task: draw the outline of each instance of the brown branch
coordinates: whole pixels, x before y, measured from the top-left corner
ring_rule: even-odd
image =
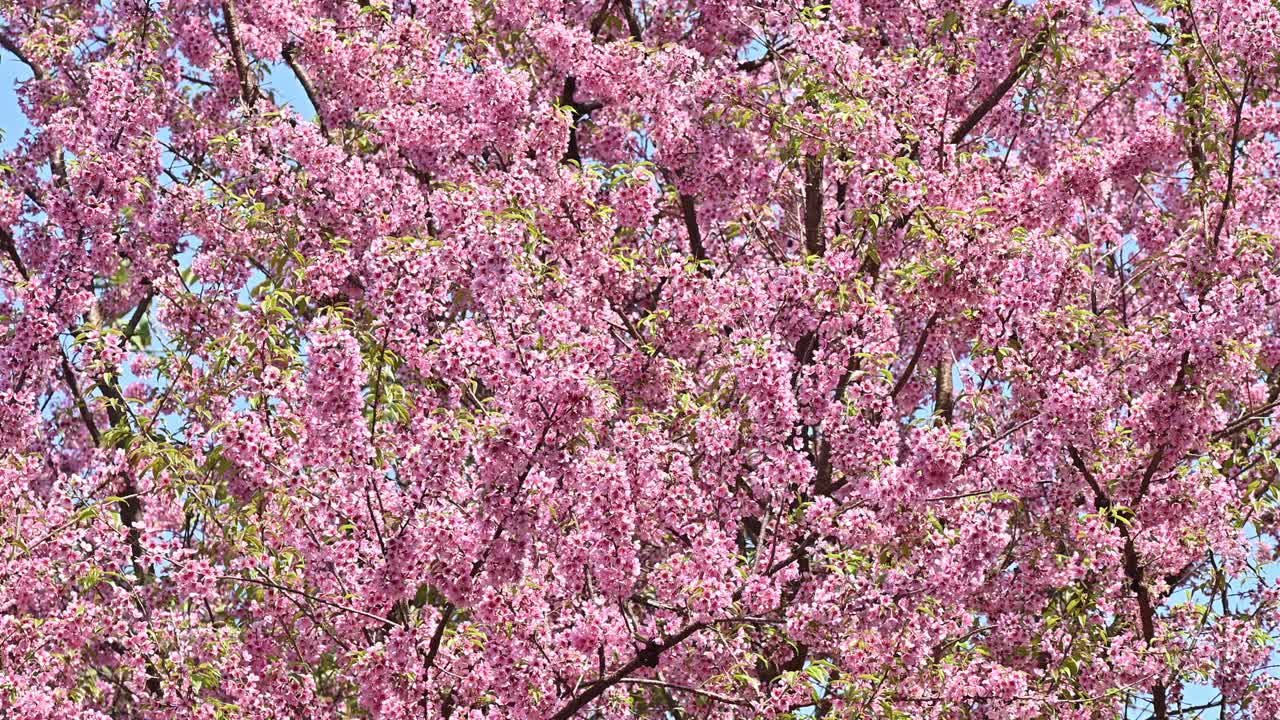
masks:
[[[232,57],[239,81],[242,101],[249,107],[253,107],[259,92],[246,54],[239,37],[239,19],[235,0],[223,0],[223,13]]]
[[[1152,455],[1144,471],[1136,498],[1135,503],[1145,497],[1150,487],[1150,485],[1166,453],[1167,446],[1162,443]]]
[[[1045,26],[1033,39],[1030,44],[1021,51],[1018,61],[1008,74],[977,107],[973,109],[950,136],[950,143],[957,146],[964,141],[967,136],[1004,97],[1022,77],[1047,44],[1052,31],[1050,26]]]
[[[1193,71],[1189,53],[1176,55],[1181,66],[1186,87],[1180,94],[1186,113],[1186,122],[1188,129],[1186,139],[1193,171],[1192,184],[1193,190],[1206,180],[1207,166],[1203,145],[1203,120],[1204,100],[1199,79]],[[1178,36],[1180,45],[1185,48],[1190,44],[1193,36],[1194,20],[1188,20],[1189,11],[1180,8],[1178,20]]]
[[[120,340],[120,345],[122,349],[127,349],[128,343],[132,340],[135,335],[143,317],[145,317],[150,308],[154,295],[154,290],[149,290],[135,308],[122,333]]]
[[[699,270],[705,275],[710,273],[700,264],[707,258],[697,217],[696,202],[693,196],[680,192],[679,197],[683,219],[689,236],[691,253],[699,263]]]
[[[405,627],[400,623],[396,621],[325,599],[316,595],[267,580],[235,575],[222,575],[215,578],[220,582],[242,582],[254,584],[290,594],[294,594],[316,603],[322,604],[339,610],[400,627]]]
[[[143,509],[137,486],[132,476],[126,474],[120,506],[120,520],[126,531],[132,562],[139,580],[144,584],[150,582],[151,570],[143,561],[145,551],[141,539],[141,529],[137,526],[142,517]],[[109,426],[113,429],[122,426],[128,428],[131,411],[115,380],[100,376],[94,383],[105,400]],[[149,293],[145,300],[140,303],[130,324],[134,329],[149,306],[151,297]],[[67,375],[69,384],[74,383],[74,377],[64,355],[63,372]],[[118,436],[112,447],[121,448],[129,441],[126,436]],[[102,439],[99,435],[97,445],[102,446]],[[73,392],[79,393],[78,388],[72,385]]]
[[[432,667],[437,656],[440,648],[444,632],[455,611],[455,607],[451,604],[444,609],[441,618],[432,636],[424,661],[424,667]]]
[[[626,679],[632,672],[641,667],[656,667],[661,654],[674,647],[700,630],[716,625],[730,623],[773,624],[771,620],[755,617],[739,617],[692,623],[662,642],[650,642],[627,663],[607,677],[593,683],[581,694],[574,697],[549,720],[566,720],[610,688]],[[762,574],[766,577],[772,576],[803,556],[806,549],[821,537],[814,533],[799,543],[797,549],[787,557],[774,563]],[[732,594],[734,602],[740,600],[746,588],[745,583]]]
[[[1224,439],[1258,421],[1264,419],[1269,411],[1280,405],[1280,400],[1275,400],[1257,408],[1248,411],[1219,431],[1212,435],[1211,439],[1215,441]]]
[[[1093,492],[1095,497],[1095,508],[1099,510],[1111,508],[1111,501],[1093,474],[1088,468],[1081,454],[1074,445],[1068,445],[1068,452],[1074,466],[1082,476]]]
[[[987,441],[977,448],[963,457],[959,467],[961,471],[965,469],[969,463],[987,451],[996,444],[1008,438],[1009,436],[1033,422],[1036,418],[1036,415],[1012,425],[998,435]]]
[[[568,702],[555,715],[551,716],[551,720],[567,720],[610,688],[623,681],[633,672],[642,667],[655,667],[661,654],[682,642],[694,634],[708,627],[708,623],[696,622],[688,625],[662,642],[651,642],[628,662],[608,676],[592,684]]]
[[[565,79],[559,100],[560,106],[570,108],[571,120],[569,134],[568,147],[561,162],[581,165],[581,159],[578,138],[578,130],[579,122],[587,115],[603,107],[603,103],[595,102],[582,103],[575,99],[576,89],[576,76],[568,75]]]
[[[102,438],[91,411],[80,390],[73,371],[66,355],[60,345],[60,352],[61,372],[77,406],[81,419],[87,430],[95,447],[102,447]]]
[[[1165,457],[1168,446],[1162,442],[1153,453],[1145,469],[1141,480],[1139,489],[1135,497],[1134,505],[1141,501],[1147,493],[1154,477]],[[1172,393],[1176,396],[1185,393],[1190,367],[1190,351],[1183,351],[1172,389]]]
[[[1085,114],[1083,118],[1075,130],[1075,134],[1079,134],[1092,118],[1118,91],[1122,89],[1136,76],[1136,72],[1131,71],[1129,75],[1122,81],[1114,85],[1105,93],[1103,97],[1092,106]]]
[[[1212,239],[1211,247],[1216,249],[1223,231],[1227,215],[1234,199],[1235,171],[1239,154],[1236,147],[1239,139],[1243,111],[1246,103],[1250,80],[1250,76],[1246,74],[1243,81],[1239,99],[1236,105],[1230,143],[1230,156],[1227,173],[1227,179],[1221,208]]]
[[[777,47],[767,46],[764,55],[755,59],[739,62],[735,69],[741,72],[753,72],[762,68],[769,64],[772,60],[782,58],[790,52],[792,46],[788,44],[781,44]]]
[[[647,685],[661,688],[686,692],[722,703],[743,706],[751,706],[748,701],[686,685],[651,679],[635,677],[628,677],[620,680],[619,684]]]
[[[2,244],[6,253],[10,258],[23,281],[29,281],[30,277],[20,256],[17,250],[16,242],[11,232],[5,226],[0,226],[0,244]]]
[[[75,402],[83,423],[89,433],[95,447],[101,447],[102,443],[101,434],[94,419],[91,411],[80,390],[74,374],[64,349],[59,345],[61,372]],[[6,228],[0,226],[0,242],[23,281],[29,281],[30,277],[17,249],[16,242],[11,232]]]
[[[638,43],[642,42],[642,29],[635,14],[634,9],[630,0],[622,0],[621,5],[625,21],[630,35],[633,40]]]
[[[955,401],[952,375],[953,365],[950,361],[944,360],[939,362],[935,370],[935,413],[939,415],[944,422],[950,424],[953,418]]]
[[[8,51],[31,70],[33,78],[38,81],[44,81],[49,79],[49,75],[45,67],[23,52],[19,46],[5,33],[0,33],[0,47]],[[55,147],[49,161],[54,174],[61,185],[66,183],[66,168],[61,147]],[[28,194],[36,204],[43,207],[43,203],[35,195],[33,190],[27,190]]]
[[[922,331],[907,365],[891,390],[890,398],[895,398],[902,391],[914,372],[932,328],[940,316],[936,310],[928,319]]]
[[[1123,569],[1137,600],[1139,623],[1144,641],[1149,647],[1155,638],[1155,613],[1150,594],[1144,582],[1144,571],[1138,557],[1133,537],[1126,522],[1118,520],[1111,513],[1107,513],[1108,520],[1120,533],[1124,540]],[[1083,457],[1074,445],[1068,445],[1068,452],[1073,463],[1095,494],[1095,506],[1099,511],[1110,510],[1112,502],[1085,463]],[[1153,720],[1168,720],[1167,690],[1163,682],[1158,681],[1151,687]]]
[[[806,252],[810,255],[820,256],[825,253],[824,222],[824,208],[823,185],[824,161],[820,153],[807,156],[805,164],[804,228]]]
[[[318,93],[307,71],[297,60],[298,45],[288,42],[283,48],[282,53],[283,58],[303,89],[305,94],[316,113],[318,127],[324,135],[328,136],[328,130],[324,116],[324,111],[320,102]]]
[[[23,52],[19,46],[5,33],[0,33],[0,47],[6,50],[12,54],[21,62],[27,66],[32,72],[34,79],[41,81],[48,79],[48,74],[42,65],[35,61]]]

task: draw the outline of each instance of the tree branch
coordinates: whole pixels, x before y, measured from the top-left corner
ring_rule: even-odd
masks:
[[[660,655],[699,631],[708,627],[707,623],[695,622],[685,627],[674,635],[659,643],[650,643],[627,663],[610,675],[590,685],[582,692],[570,700],[562,709],[552,716],[550,720],[567,720],[610,688],[621,682],[640,667],[653,667],[657,665]]]
[[[317,603],[383,623],[388,623],[400,627],[406,626],[394,620],[334,602],[301,590],[282,585],[269,580],[233,575],[219,575],[216,579],[221,582],[242,582],[254,584],[290,594],[294,594]]]
[[[952,373],[953,365],[950,361],[941,360],[935,369],[935,411],[945,423],[951,423],[954,411],[954,393]]]
[[[686,692],[721,703],[742,706],[751,706],[747,701],[686,685],[651,679],[635,677],[628,677],[618,680],[619,684],[645,685]]]
[[[891,390],[890,398],[895,398],[900,393],[912,376],[918,363],[932,328],[935,324],[939,317],[939,312],[935,311],[928,319],[918,339],[912,355],[907,365]]]
[[[439,651],[445,629],[455,613],[455,608],[451,603],[444,610],[433,634],[429,644],[428,650],[424,658],[424,667],[432,667]]]
[[[297,58],[298,46],[292,43],[288,43],[283,47],[282,54],[283,58],[303,89],[317,116],[317,124],[322,133],[327,136],[328,130],[325,119],[325,114],[320,102],[318,93],[306,69],[298,63]]]
[[[1239,139],[1242,117],[1251,78],[1247,72],[1244,78],[1239,99],[1236,106],[1230,141],[1230,157],[1227,172],[1226,186],[1224,192],[1221,208],[1212,239],[1211,248],[1217,248],[1223,231],[1227,215],[1233,203],[1234,197],[1235,171],[1239,154],[1236,147]]]
[[[1045,47],[1051,34],[1051,26],[1045,26],[1033,39],[1030,44],[1021,51],[1018,61],[1008,74],[978,106],[973,109],[950,136],[950,144],[960,145],[967,136],[1004,97],[1022,77]]]
[[[642,35],[642,29],[639,23],[632,5],[631,0],[621,0],[621,5],[625,21],[627,25],[630,36],[632,40],[638,43],[643,42]]]
[[[683,219],[689,236],[691,253],[700,265],[699,270],[705,275],[709,275],[709,271],[705,270],[701,265],[707,258],[697,217],[696,202],[693,196],[680,192],[679,197]]]
[[[824,220],[824,205],[823,186],[824,160],[821,154],[814,154],[806,157],[805,168],[804,224],[805,244],[806,251],[809,255],[820,256],[825,253]]]
[[[249,107],[253,107],[258,95],[258,90],[256,82],[252,75],[252,70],[239,37],[239,19],[235,0],[223,0],[223,11],[231,53],[240,84],[242,101]]]
[[[1127,524],[1116,519],[1112,514],[1107,513],[1108,520],[1120,533],[1124,540],[1123,561],[1123,570],[1134,592],[1138,606],[1138,619],[1144,641],[1149,647],[1155,639],[1155,613],[1150,594],[1144,582],[1144,571],[1139,560],[1132,535]],[[1068,452],[1075,467],[1085,479],[1095,495],[1095,507],[1100,511],[1112,508],[1112,502],[1085,463],[1083,457],[1074,445],[1068,445]],[[1151,687],[1153,720],[1168,720],[1167,690],[1163,682],[1158,681]]]
[[[6,33],[0,32],[0,47],[6,50],[12,54],[32,71],[33,78],[39,81],[43,81],[48,79],[48,74],[42,65],[32,59],[22,51],[20,47]]]
[[[590,113],[603,107],[603,103],[595,102],[583,103],[575,100],[576,88],[576,76],[568,75],[565,79],[559,102],[562,107],[570,108],[571,120],[568,147],[562,161],[566,163],[570,162],[581,165],[581,159],[578,138],[578,125],[582,118]]]

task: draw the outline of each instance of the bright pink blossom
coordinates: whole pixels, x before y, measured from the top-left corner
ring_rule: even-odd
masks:
[[[0,6],[0,46],[29,129],[8,133],[0,165],[0,717],[40,719],[427,718],[518,720],[585,718],[1273,718],[1279,711],[1276,408],[1280,406],[1280,190],[1279,9],[1261,0],[1035,2],[643,0],[447,2],[440,0],[13,0]]]

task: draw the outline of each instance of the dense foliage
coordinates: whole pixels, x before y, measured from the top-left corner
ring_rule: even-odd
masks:
[[[1277,717],[1280,681],[1270,669],[1280,605],[1275,558],[1280,341],[1278,337],[1280,201],[1280,11],[1266,0],[1075,1],[832,0],[832,4],[763,0],[0,0],[2,61],[26,66],[16,94],[30,127],[10,134],[0,178],[0,716],[37,719],[168,718],[1096,718]]]

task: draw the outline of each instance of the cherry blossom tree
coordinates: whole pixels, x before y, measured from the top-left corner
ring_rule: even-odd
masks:
[[[23,73],[15,94],[28,127],[9,129],[0,179],[0,717],[40,719],[1063,718],[1273,718],[1279,715],[1277,525],[1280,257],[1280,9],[1265,0],[1110,1],[800,0],[2,0],[0,58]]]

